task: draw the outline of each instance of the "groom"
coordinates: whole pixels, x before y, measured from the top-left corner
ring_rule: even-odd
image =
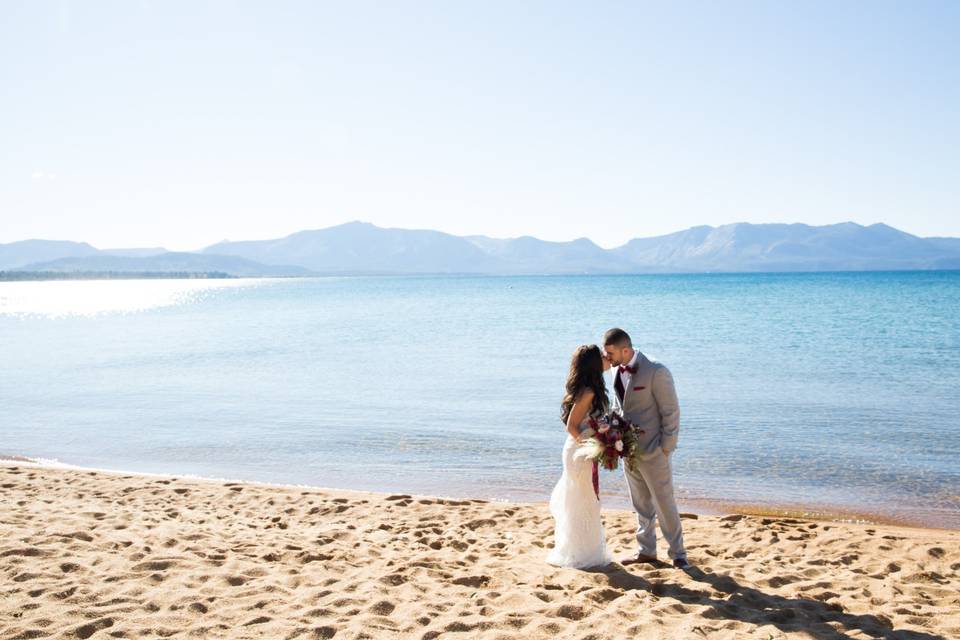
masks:
[[[684,546],[681,522],[674,497],[670,456],[676,447],[679,428],[679,406],[672,375],[664,365],[650,360],[634,349],[629,335],[620,328],[612,328],[604,336],[604,348],[607,357],[614,369],[615,408],[628,420],[644,431],[637,438],[637,452],[631,469],[624,464],[625,474],[631,499],[638,516],[638,527],[636,535],[639,545],[637,553],[621,561],[623,565],[656,561],[656,535],[655,524],[658,517],[661,531],[669,546],[668,554],[676,568],[689,569]]]

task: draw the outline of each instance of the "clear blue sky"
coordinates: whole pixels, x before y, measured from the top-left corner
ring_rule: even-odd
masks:
[[[533,235],[555,241],[587,236],[605,247],[698,225],[737,222],[884,222],[915,234],[960,236],[960,2],[680,2],[648,3],[474,2],[181,2],[0,0],[0,243],[30,238],[85,240],[99,247],[157,246],[191,250],[222,240],[270,238],[358,219],[381,225],[503,237]]]

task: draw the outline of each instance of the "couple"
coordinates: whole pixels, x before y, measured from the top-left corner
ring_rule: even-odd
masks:
[[[639,437],[633,470],[623,464],[630,496],[638,517],[637,539],[639,547],[636,553],[620,561],[624,565],[656,561],[656,520],[669,546],[668,554],[676,568],[688,569],[680,518],[674,498],[670,455],[676,447],[679,427],[679,407],[672,376],[667,368],[634,350],[629,334],[615,327],[605,333],[603,351],[597,345],[582,345],[574,354],[567,381],[561,416],[566,425],[568,435],[563,450],[563,474],[551,494],[550,508],[555,520],[555,545],[546,559],[549,564],[567,567],[586,568],[606,565],[613,560],[606,543],[599,502],[592,484],[593,463],[575,454],[581,442],[593,435],[588,420],[608,413],[609,404],[603,372],[614,366],[614,409],[643,430]]]

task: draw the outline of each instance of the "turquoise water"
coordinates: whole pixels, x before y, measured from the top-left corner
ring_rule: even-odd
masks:
[[[564,429],[557,416],[570,354],[579,343],[596,342],[610,325],[627,328],[639,349],[665,362],[675,374],[683,420],[674,471],[681,503],[697,506],[715,501],[858,511],[915,523],[960,528],[960,272],[460,278],[450,277],[0,283],[0,454],[47,458],[82,466],[360,489],[544,501],[559,474]],[[625,485],[617,473],[602,476],[606,505],[626,506]]]

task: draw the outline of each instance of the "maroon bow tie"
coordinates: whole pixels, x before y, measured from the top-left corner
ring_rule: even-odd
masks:
[[[637,370],[637,366],[631,367],[627,365],[619,365],[619,373],[629,372],[631,375],[636,374]]]

